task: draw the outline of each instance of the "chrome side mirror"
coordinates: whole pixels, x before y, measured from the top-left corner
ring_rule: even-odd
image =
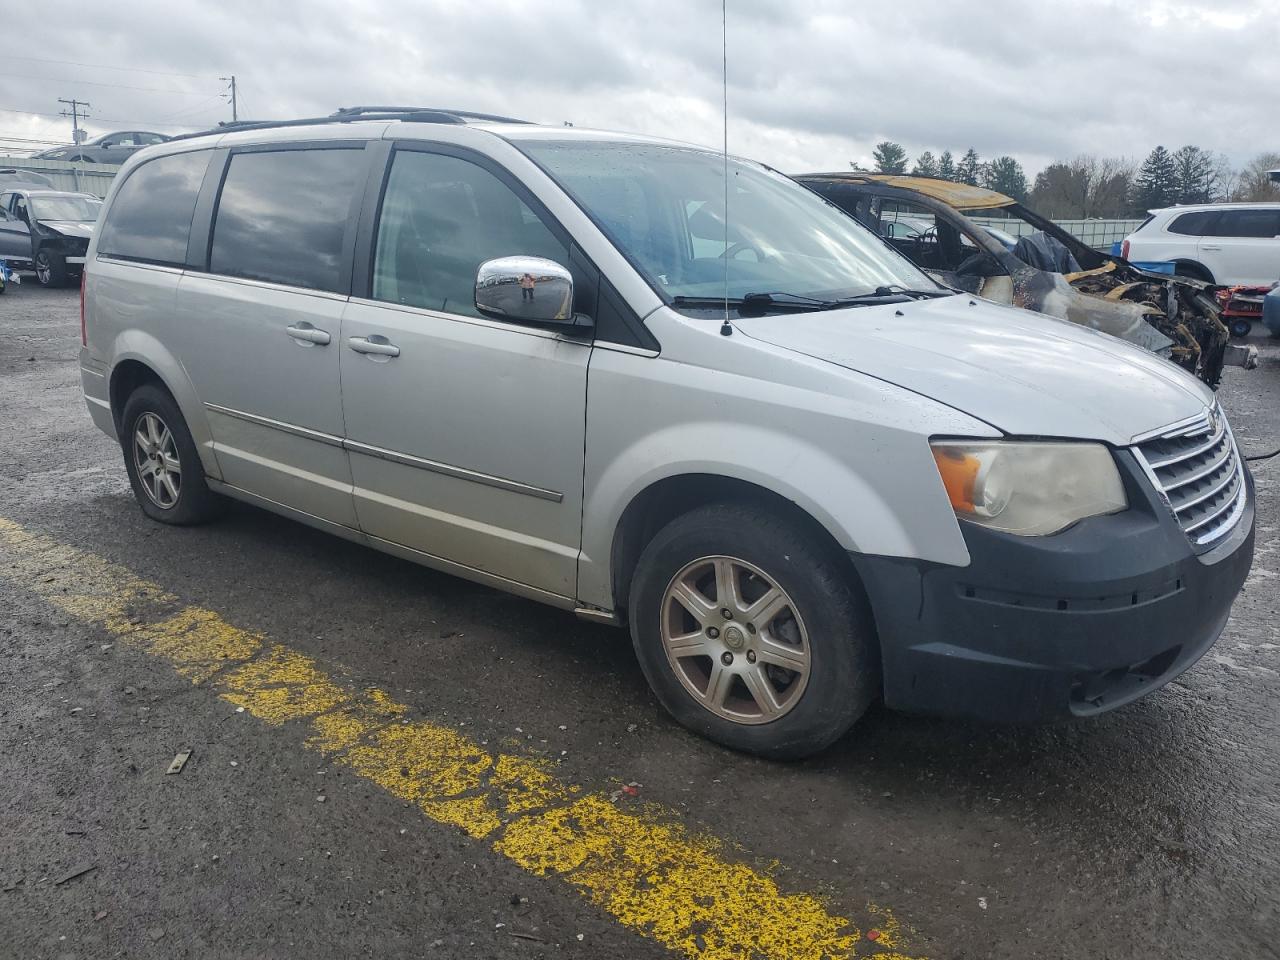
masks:
[[[522,322],[575,325],[575,317],[573,312],[574,288],[571,273],[558,263],[549,259],[527,256],[513,256],[494,259],[482,263],[478,270],[475,285],[475,307],[480,314],[494,318]]]

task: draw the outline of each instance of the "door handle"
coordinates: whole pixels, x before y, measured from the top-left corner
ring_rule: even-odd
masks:
[[[326,345],[332,341],[328,332],[316,328],[308,322],[303,321],[287,327],[285,332],[293,339],[309,344]]]
[[[391,358],[399,356],[400,351],[399,347],[389,342],[386,338],[379,335],[374,335],[367,338],[363,337],[348,337],[348,345],[353,351],[363,354],[381,356]]]
[[[1207,251],[1220,251],[1222,248],[1219,246],[1202,245],[1200,249]]]

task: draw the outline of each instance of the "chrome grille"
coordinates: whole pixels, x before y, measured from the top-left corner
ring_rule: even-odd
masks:
[[[1139,442],[1133,449],[1145,471],[1177,519],[1182,530],[1196,546],[1208,545],[1230,531],[1243,513],[1246,495],[1244,467],[1225,417],[1216,406],[1202,417]]]

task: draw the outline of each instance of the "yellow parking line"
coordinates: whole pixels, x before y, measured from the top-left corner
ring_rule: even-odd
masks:
[[[299,724],[308,730],[306,745],[420,809],[431,820],[457,827],[532,874],[558,877],[626,927],[686,956],[726,960],[800,960],[860,956],[903,960],[901,925],[889,910],[871,904],[862,912],[871,929],[865,937],[848,917],[833,912],[822,898],[802,892],[784,893],[769,872],[729,858],[722,842],[690,835],[671,813],[655,806],[634,812],[558,779],[548,765],[534,759],[491,751],[450,727],[406,717],[407,708],[379,689],[357,689],[307,657],[256,633],[229,625],[214,611],[182,604],[177,597],[126,569],[0,518],[0,574],[78,619],[106,630],[122,643],[164,659],[182,676],[272,725]]]

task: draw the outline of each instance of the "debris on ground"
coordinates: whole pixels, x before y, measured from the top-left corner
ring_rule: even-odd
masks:
[[[617,802],[621,797],[625,796],[634,798],[638,795],[641,784],[637,782],[631,782],[610,793],[611,802]]]
[[[182,751],[177,754],[166,771],[166,775],[173,775],[180,774],[192,754],[192,751]]]
[[[60,886],[74,879],[84,875],[97,869],[96,864],[85,864],[77,867],[73,869],[54,881],[54,886]]]

